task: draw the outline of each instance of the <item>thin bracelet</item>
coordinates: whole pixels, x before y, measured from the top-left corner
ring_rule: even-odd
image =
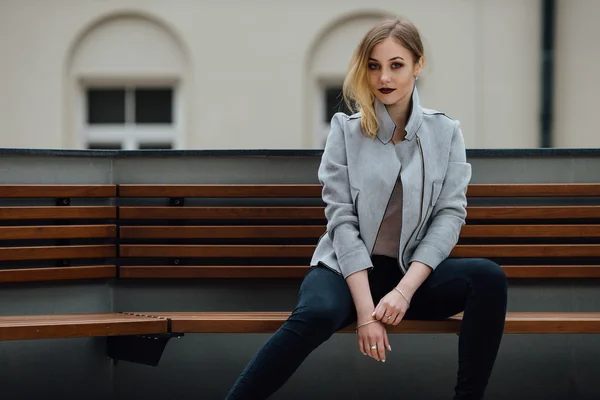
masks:
[[[401,295],[405,300],[408,304],[410,308],[410,302],[401,290],[396,287],[392,288],[401,294]]]
[[[368,321],[362,324],[357,325],[356,330],[357,333],[359,328],[369,324],[372,323],[380,321],[376,319],[374,319],[369,321]]]

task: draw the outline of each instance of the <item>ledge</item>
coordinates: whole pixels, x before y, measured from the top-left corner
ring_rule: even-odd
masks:
[[[262,149],[250,150],[237,149],[219,150],[78,150],[46,149],[0,148],[0,155],[25,156],[47,156],[70,157],[104,157],[108,158],[123,157],[320,157],[323,151],[318,149],[276,149],[266,150]],[[467,157],[520,157],[533,156],[537,157],[550,156],[600,156],[600,148],[532,148],[530,149],[467,149]]]

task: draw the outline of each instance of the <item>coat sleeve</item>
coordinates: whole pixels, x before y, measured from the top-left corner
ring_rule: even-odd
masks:
[[[337,260],[344,278],[358,271],[372,267],[369,253],[360,235],[358,218],[356,214],[351,193],[348,175],[348,165],[344,127],[345,115],[337,112],[332,119],[330,131],[326,143],[318,173],[318,178],[322,186],[322,198],[325,203],[325,214],[327,221],[327,230],[332,241]]]
[[[458,241],[461,229],[465,223],[467,212],[466,208],[467,204],[466,194],[472,173],[471,166],[466,160],[466,153],[463,136],[459,122],[456,120],[451,141],[449,158],[445,176],[440,194],[432,212],[431,223],[425,235],[410,259],[411,263],[415,261],[423,263],[434,269],[447,258]]]

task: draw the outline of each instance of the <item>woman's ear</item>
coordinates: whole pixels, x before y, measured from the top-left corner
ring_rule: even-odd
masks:
[[[421,56],[415,65],[415,78],[418,78],[420,75],[424,65],[425,59],[424,61],[424,56]]]

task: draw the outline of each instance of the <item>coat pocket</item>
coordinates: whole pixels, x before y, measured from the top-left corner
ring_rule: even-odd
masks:
[[[421,240],[425,235],[430,224],[430,219],[432,211],[436,204],[442,189],[443,181],[441,180],[437,180],[432,182],[432,188],[430,200],[428,204],[427,210],[424,218],[421,225],[419,232],[417,236],[417,240]]]

